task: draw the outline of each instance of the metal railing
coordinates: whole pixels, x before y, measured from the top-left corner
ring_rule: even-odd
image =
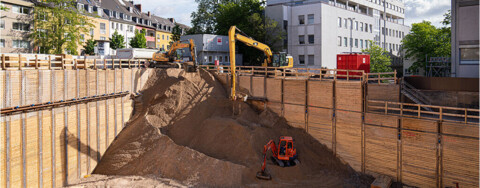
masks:
[[[387,84],[396,83],[394,84],[398,83],[397,75],[397,71],[395,69],[394,72],[373,73],[366,73],[365,80],[368,83]]]

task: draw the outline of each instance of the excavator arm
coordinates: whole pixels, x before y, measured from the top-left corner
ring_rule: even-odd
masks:
[[[274,157],[277,157],[278,152],[277,149],[278,149],[276,146],[274,141],[272,140],[271,140],[264,146],[263,155],[263,162],[262,164],[261,171],[257,173],[257,177],[261,179],[271,179],[271,175],[269,174],[265,171],[266,167],[267,154],[268,150],[272,150],[271,151]]]
[[[249,37],[240,30],[235,26],[231,26],[228,33],[229,39],[230,58],[230,62],[232,78],[232,85],[231,96],[232,100],[236,99],[236,92],[235,88],[236,80],[236,67],[235,62],[236,64],[235,53],[236,41],[238,41],[242,42],[248,46],[249,46],[253,47],[264,52],[266,58],[264,61],[264,65],[270,64],[271,62],[272,52],[269,46],[253,39]]]

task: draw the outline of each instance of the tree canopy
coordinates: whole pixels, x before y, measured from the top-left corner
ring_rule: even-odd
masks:
[[[94,50],[97,43],[98,42],[93,39],[89,39],[89,41],[88,39],[83,47],[84,47],[84,53],[90,55],[95,55],[95,54]]]
[[[141,31],[137,30],[135,30],[135,36],[130,41],[130,46],[133,48],[145,48],[147,47],[146,43],[147,43],[145,35],[147,30],[143,29]]]
[[[256,0],[244,0],[240,1],[236,0],[196,0],[199,2],[199,6],[196,12],[192,13],[192,30],[189,31],[190,34],[198,34],[207,33],[221,35],[228,35],[228,30],[234,25],[250,37],[271,47],[273,51],[279,51],[285,34],[276,21],[268,18],[264,15],[264,1]],[[264,54],[263,52],[240,43],[238,43],[239,53],[243,54],[243,61],[245,65],[259,65],[263,62]],[[196,21],[196,18],[203,18],[203,20]]]
[[[402,45],[405,50],[405,57],[414,60],[413,65],[409,68],[412,72],[420,68],[425,68],[427,59],[427,57],[449,57],[451,54],[451,31],[450,27],[451,19],[451,15],[450,10],[444,14],[444,20],[442,21],[443,27],[438,28],[433,25],[428,21],[424,21],[417,23],[412,24],[412,27],[410,33],[406,35],[402,41]]]
[[[92,27],[94,27],[92,19],[90,19],[83,15],[81,10],[76,9],[76,0],[45,0],[38,3],[37,4],[34,10],[34,18],[35,28],[30,37],[33,38],[34,44],[37,46],[40,53],[46,53],[63,54],[65,49],[71,54],[78,54],[77,49],[82,40],[81,33],[88,33]]]
[[[367,52],[370,56],[370,70],[372,73],[385,72],[391,72],[392,70],[390,66],[391,66],[391,59],[389,53],[384,49],[377,45],[372,41],[370,39],[369,44],[373,44],[368,47],[369,48],[363,49],[362,48],[362,52]]]
[[[113,33],[111,38],[110,39],[111,43],[110,41],[110,48],[114,49],[117,50],[115,49],[120,49],[125,48],[124,36],[119,34],[115,29],[115,32]]]
[[[172,39],[171,43],[178,41],[180,41],[181,35],[182,34],[181,31],[182,31],[180,27],[180,25],[176,24],[175,27],[172,28],[172,34],[171,39]]]

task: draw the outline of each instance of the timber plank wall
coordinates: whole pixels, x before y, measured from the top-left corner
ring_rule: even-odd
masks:
[[[422,119],[365,111],[365,99],[399,102],[400,98],[400,89],[398,84],[365,84],[359,81],[325,80],[302,80],[287,78],[270,78],[247,75],[240,75],[238,80],[241,91],[247,91],[251,96],[268,98],[267,107],[286,119],[291,126],[302,128],[330,149],[345,162],[358,171],[376,176],[380,174],[389,176],[395,181],[418,187],[440,187],[455,186],[454,182],[458,182],[461,187],[479,187],[479,130],[478,123],[450,122],[436,120]],[[224,73],[217,73],[217,78],[230,89],[230,82],[229,75]]]
[[[0,187],[60,187],[72,180],[90,174],[106,150],[129,119],[133,109],[133,102],[128,94],[127,96],[67,106],[9,115],[3,115],[0,119]],[[150,70],[137,68],[130,69],[84,70],[4,70],[0,71],[0,95],[2,108],[50,102],[128,91],[135,93],[139,91],[147,80]]]

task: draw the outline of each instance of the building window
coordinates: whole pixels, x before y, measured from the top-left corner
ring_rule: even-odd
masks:
[[[106,24],[104,23],[100,23],[100,33],[102,34],[106,34]]]
[[[225,56],[225,62],[229,62],[229,57],[227,56]]]
[[[308,24],[314,24],[314,15],[313,14],[309,14],[308,17]]]
[[[370,28],[368,29],[370,29],[370,33],[374,32],[373,31],[372,28],[372,24],[370,24]]]
[[[305,63],[305,56],[303,55],[299,55],[299,64],[304,65]]]
[[[305,40],[304,35],[300,35],[299,38],[299,44],[305,44]]]
[[[99,42],[98,45],[99,48],[103,48],[104,46],[104,42]]]
[[[30,44],[28,41],[18,40],[13,40],[13,48],[29,48]]]
[[[355,39],[355,47],[358,48],[358,39]]]
[[[459,49],[460,53],[460,64],[465,65],[473,64],[478,65],[479,63],[479,49],[478,47],[476,48],[461,48]]]
[[[340,36],[338,36],[337,46],[338,44],[338,46],[342,46],[342,37]]]
[[[0,39],[0,47],[3,48],[5,47],[5,39]]]
[[[348,42],[347,39],[348,41],[347,37],[344,37],[344,46],[347,47],[348,46]]]
[[[355,29],[357,32],[359,28],[358,27],[358,21],[355,21]]]
[[[106,40],[106,37],[100,37],[100,40]]]
[[[5,20],[1,19],[0,20],[0,29],[5,29]]]
[[[350,38],[350,47],[353,47],[353,38]]]
[[[365,32],[368,32],[368,25],[369,24],[365,23]]]
[[[223,61],[223,56],[219,56],[218,58],[220,63],[224,62]]]
[[[92,36],[93,38],[94,34],[94,29],[92,27],[90,30],[90,36]]]
[[[353,21],[354,20],[350,19],[350,29],[353,29]]]
[[[13,12],[16,13],[25,14],[29,14],[30,12],[30,8],[16,5],[13,5],[12,8]]]
[[[16,22],[14,23],[13,24],[13,30],[24,31],[29,31],[30,29],[30,24]]]
[[[120,30],[123,31],[123,24],[120,24]]]
[[[85,40],[85,36],[86,35],[82,34],[80,36],[80,42],[84,42]]]
[[[360,48],[363,48],[363,41],[364,40],[360,39]]]
[[[304,25],[305,23],[305,19],[304,15],[299,15],[298,17],[299,23],[300,25]]]
[[[347,20],[348,19],[344,18],[344,26],[346,29],[348,25]]]
[[[314,35],[308,35],[308,40],[309,44],[314,44]]]
[[[213,62],[213,60],[212,56],[208,56],[208,62]]]
[[[308,55],[308,65],[314,65],[315,64],[314,59],[314,55]]]
[[[382,27],[382,35],[386,34],[385,33],[385,29],[386,28]]]
[[[364,32],[363,31],[363,22],[360,22],[360,31]]]
[[[338,27],[342,27],[342,18],[340,17],[338,17]]]
[[[112,22],[112,29],[116,28],[115,27],[115,23]]]
[[[168,34],[167,36],[167,40],[170,40]]]

